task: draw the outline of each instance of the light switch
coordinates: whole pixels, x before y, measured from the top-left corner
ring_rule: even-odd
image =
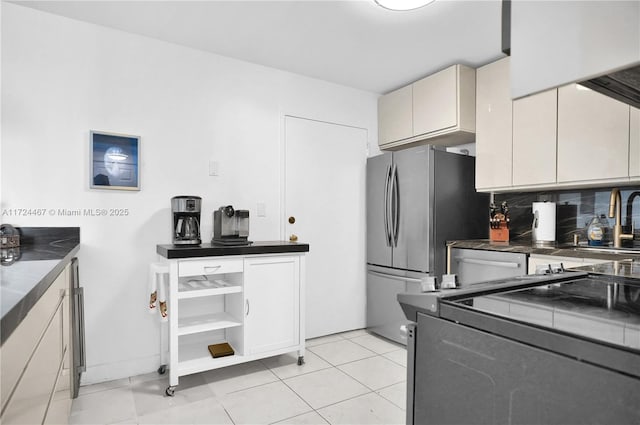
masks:
[[[212,176],[218,176],[219,174],[219,165],[218,161],[210,160],[209,161],[209,175]]]
[[[257,216],[260,217],[266,217],[266,206],[264,202],[258,202],[257,205]]]

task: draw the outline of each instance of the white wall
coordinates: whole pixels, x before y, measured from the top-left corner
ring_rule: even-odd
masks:
[[[147,265],[156,259],[155,244],[170,242],[170,197],[180,194],[203,196],[203,240],[211,238],[213,209],[228,204],[252,210],[251,237],[256,240],[280,239],[281,155],[281,124],[283,113],[366,128],[372,145],[377,145],[376,95],[171,44],[76,21],[2,2],[2,83],[1,208],[40,208],[57,210],[54,215],[1,218],[5,222],[21,226],[81,226],[81,282],[85,289],[88,369],[83,378],[86,384],[154,371],[159,364],[158,318],[147,313]],[[141,136],[141,192],[89,190],[89,130],[100,130]],[[56,213],[58,209],[123,208],[129,211],[128,217],[63,217]],[[220,177],[208,177],[208,159],[220,161]],[[257,218],[256,202],[265,202],[267,217]]]

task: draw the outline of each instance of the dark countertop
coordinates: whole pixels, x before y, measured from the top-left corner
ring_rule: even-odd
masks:
[[[213,245],[210,243],[203,243],[199,245],[178,245],[166,244],[158,245],[156,250],[158,254],[168,259],[178,259],[200,257],[242,255],[265,254],[290,253],[297,252],[309,252],[309,244],[284,241],[254,241],[251,245],[237,246],[225,246]]]
[[[585,271],[591,274],[600,275],[621,277],[635,279],[640,279],[640,259],[627,259],[629,260],[615,261],[591,265],[587,265],[579,267],[574,267],[573,270]]]
[[[3,344],[67,265],[78,252],[80,247],[80,227],[55,228],[41,227],[24,227],[18,229],[21,235],[20,256],[18,260],[11,264],[0,266],[0,311],[1,315],[0,328],[1,343]]]

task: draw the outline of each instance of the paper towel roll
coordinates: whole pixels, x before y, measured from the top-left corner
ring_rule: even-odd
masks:
[[[532,210],[534,217],[532,228],[532,238],[533,242],[551,242],[555,241],[556,235],[556,204],[552,202],[532,202]]]

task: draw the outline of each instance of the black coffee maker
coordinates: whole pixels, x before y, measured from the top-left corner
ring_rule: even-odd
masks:
[[[173,245],[201,245],[200,227],[201,207],[201,197],[195,196],[176,196],[171,199],[171,203],[173,220]]]

